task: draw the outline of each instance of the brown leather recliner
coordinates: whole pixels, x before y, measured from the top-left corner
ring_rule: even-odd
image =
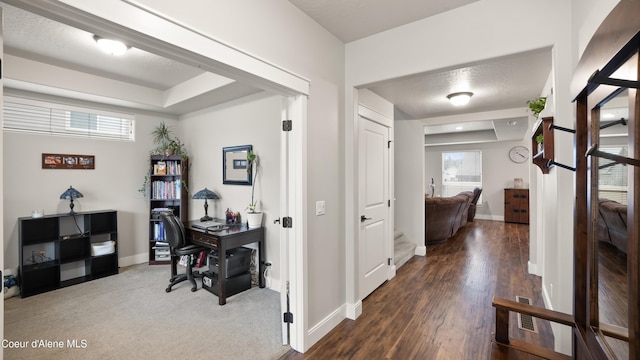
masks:
[[[425,197],[425,244],[435,244],[443,242],[454,235],[460,227],[464,226],[467,222],[468,210],[472,200],[473,192],[464,192],[452,197],[439,197],[433,198]]]
[[[469,207],[468,214],[468,222],[473,222],[476,213],[476,209],[477,203],[482,192],[482,189],[476,187],[473,191],[473,198]]]
[[[610,243],[625,253],[627,252],[627,206],[612,200],[604,199],[599,199],[599,217],[598,236],[599,240]]]

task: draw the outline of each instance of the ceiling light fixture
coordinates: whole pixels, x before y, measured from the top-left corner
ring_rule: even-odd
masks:
[[[116,40],[108,39],[100,37],[101,36],[94,35],[93,37],[96,42],[102,51],[112,55],[122,55],[130,48],[120,41]]]
[[[465,105],[469,102],[471,97],[474,94],[471,92],[456,92],[458,93],[454,93],[447,95],[447,97],[454,106],[460,106]]]

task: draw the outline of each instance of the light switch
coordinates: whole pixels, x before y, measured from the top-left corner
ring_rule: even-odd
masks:
[[[317,201],[316,204],[316,216],[324,215],[325,213],[325,201]]]

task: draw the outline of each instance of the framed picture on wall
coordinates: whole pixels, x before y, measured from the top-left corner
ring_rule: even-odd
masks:
[[[42,153],[42,169],[95,169],[95,155],[57,154]]]

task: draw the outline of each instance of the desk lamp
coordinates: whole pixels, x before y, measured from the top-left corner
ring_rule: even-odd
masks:
[[[205,200],[204,207],[205,212],[205,216],[200,219],[201,222],[213,220],[213,218],[209,216],[208,215],[208,199],[216,200],[220,198],[214,192],[210,190],[205,187],[205,188],[195,193],[192,198],[195,199],[203,199]]]
[[[75,214],[75,211],[73,210],[74,206],[73,200],[76,198],[82,198],[83,194],[78,191],[71,186],[60,196],[60,199],[66,199],[70,200],[70,210],[69,214]]]

